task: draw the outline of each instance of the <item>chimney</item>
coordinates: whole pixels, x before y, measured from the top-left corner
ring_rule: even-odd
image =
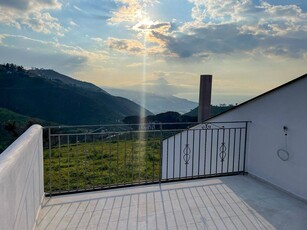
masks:
[[[211,114],[211,100],[212,80],[212,75],[201,75],[200,78],[200,86],[199,99],[198,118],[198,122],[202,122],[210,118]]]

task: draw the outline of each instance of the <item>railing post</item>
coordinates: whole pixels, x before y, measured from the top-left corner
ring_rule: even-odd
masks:
[[[51,181],[51,128],[48,128],[48,133],[49,149],[49,195],[51,198],[52,194]]]
[[[162,165],[163,149],[163,136],[162,129],[162,125],[160,122],[160,157],[159,162],[160,160],[159,164],[160,166],[159,179],[159,183],[161,183],[162,179]]]
[[[243,173],[245,174],[246,172],[245,170],[246,166],[246,160],[247,144],[247,138],[248,126],[248,122],[245,122],[245,138],[244,142],[245,140],[244,145],[244,154],[243,158],[244,156],[243,163]]]

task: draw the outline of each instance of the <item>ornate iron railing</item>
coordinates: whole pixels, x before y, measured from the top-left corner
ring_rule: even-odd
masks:
[[[44,158],[45,191],[47,195],[53,195],[114,188],[146,184],[158,183],[166,181],[176,181],[185,179],[200,178],[223,175],[231,175],[245,172],[246,139],[248,122],[228,122],[226,123],[207,123],[199,125],[188,123],[174,123],[131,125],[72,126],[45,127],[44,141],[45,145]]]
[[[246,144],[248,131],[248,122],[218,122],[214,123],[206,123],[183,131],[164,140],[162,147],[162,160],[161,179],[167,181],[218,176],[238,174],[245,172]]]

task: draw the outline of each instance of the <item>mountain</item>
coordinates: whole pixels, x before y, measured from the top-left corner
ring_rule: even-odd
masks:
[[[211,115],[212,117],[224,112],[234,107],[235,107],[235,105],[229,104],[230,105],[221,104],[221,105],[217,106],[219,105],[211,105]],[[185,114],[186,115],[192,117],[198,117],[198,107],[196,107],[196,108]]]
[[[173,96],[163,96],[152,93],[144,93],[146,100],[145,108],[149,110],[155,114],[157,114],[169,111],[175,111],[183,114],[189,111],[197,106],[198,104],[194,102],[184,99]],[[113,95],[124,97],[138,104],[142,104],[142,92],[140,91],[129,90],[112,88],[105,88],[105,90],[109,93]]]
[[[144,117],[146,118],[142,118],[139,116],[129,116],[123,119],[123,122],[127,124],[137,124],[142,122],[145,123],[180,123],[184,122],[191,123],[197,122],[197,118],[196,117],[192,117],[185,115],[180,114],[177,112],[170,111],[168,112],[162,113],[155,115],[151,115]]]
[[[55,81],[59,80],[60,81],[68,85],[74,86],[90,90],[98,92],[108,93],[107,92],[95,85],[91,83],[87,82],[80,81],[67,76],[59,73],[53,70],[47,69],[39,69],[35,68],[37,69],[32,69],[27,71],[30,76],[39,77]]]
[[[0,65],[0,107],[2,107],[26,116],[35,117],[45,120],[62,124],[71,124],[69,125],[86,124],[115,123],[121,122],[124,117],[129,116],[140,114],[141,107],[135,103],[125,98],[113,96],[102,91],[97,91],[65,83],[61,80],[51,80],[36,74],[32,71],[24,70],[22,67],[11,64]],[[146,115],[153,114],[146,110]]]

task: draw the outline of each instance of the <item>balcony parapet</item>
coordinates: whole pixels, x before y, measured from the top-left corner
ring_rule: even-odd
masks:
[[[42,199],[44,195],[43,170],[43,154],[42,131],[42,127],[39,125],[33,125],[0,155],[0,201],[1,205],[0,214],[0,223],[1,229],[33,229],[35,225],[35,221],[40,208]]]

